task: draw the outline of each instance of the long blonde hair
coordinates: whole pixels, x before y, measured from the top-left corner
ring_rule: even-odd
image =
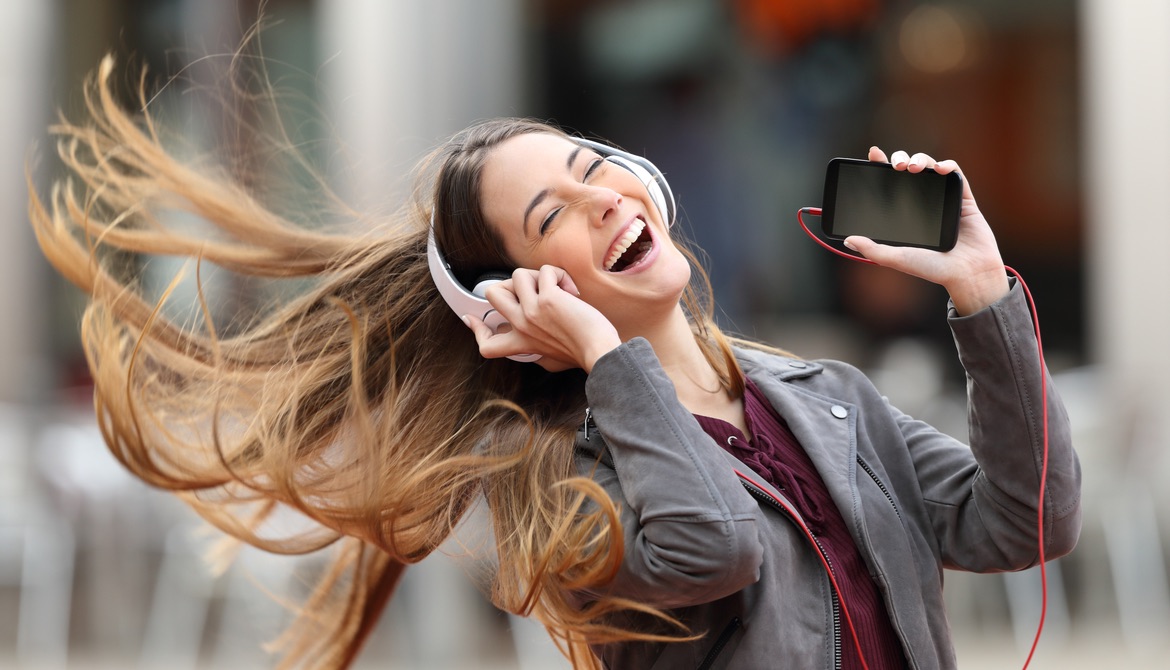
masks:
[[[440,147],[419,167],[415,197],[396,216],[375,224],[335,199],[337,230],[317,230],[277,213],[264,190],[219,164],[177,157],[167,148],[168,136],[150,112],[145,76],[136,88],[140,112],[127,112],[112,91],[113,60],[107,56],[85,89],[86,116],[79,123],[63,119],[51,128],[68,174],[42,199],[30,177],[30,218],[43,254],[60,273],[91,296],[80,330],[95,389],[95,411],[105,440],[115,457],[143,481],[181,496],[198,514],[233,538],[276,553],[302,554],[337,545],[331,563],[278,646],[283,666],[346,667],[354,660],[407,564],[421,560],[442,544],[479,495],[487,499],[499,565],[489,594],[497,607],[541,620],[576,667],[598,666],[587,644],[620,640],[663,640],[687,635],[628,630],[613,623],[613,613],[636,611],[671,622],[668,615],[620,597],[604,597],[582,607],[571,595],[612,579],[624,552],[617,508],[598,485],[574,470],[575,431],[585,416],[584,375],[580,370],[549,374],[537,366],[480,358],[474,340],[439,296],[429,277],[424,240],[433,208],[436,236],[458,274],[512,266],[480,212],[478,173],[487,154],[506,138],[529,132],[561,133],[549,124],[505,118],[471,126]],[[220,330],[201,287],[206,265],[247,277],[311,279],[314,285],[284,303]],[[179,278],[156,300],[147,298],[131,272],[118,269],[127,254],[190,258],[202,317],[183,324],[163,309]],[[684,299],[699,341],[731,394],[742,394],[743,379],[727,340],[711,320],[708,279],[691,254],[696,278]],[[213,227],[213,233],[185,232],[171,223],[175,211],[193,214]],[[293,509],[313,522],[278,532],[278,512]],[[292,152],[287,136],[273,131],[273,151]]]

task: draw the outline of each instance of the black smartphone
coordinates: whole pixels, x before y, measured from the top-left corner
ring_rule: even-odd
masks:
[[[918,247],[946,251],[954,247],[956,241],[962,196],[962,178],[958,173],[940,174],[929,168],[917,174],[896,170],[887,163],[835,157],[829,162],[826,175],[821,218],[823,232],[828,238],[841,240],[851,235],[865,236],[883,244]]]

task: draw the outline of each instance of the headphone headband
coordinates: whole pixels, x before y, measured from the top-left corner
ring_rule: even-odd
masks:
[[[475,315],[495,332],[507,321],[486,300],[486,289],[501,279],[491,277],[481,278],[470,291],[459,282],[435,243],[434,234],[435,210],[432,206],[427,242],[428,265],[432,279],[445,302],[458,316]],[[647,159],[601,143],[583,138],[569,138],[580,145],[595,150],[605,159],[630,171],[642,182],[666,226],[673,226],[676,214],[676,204],[671,190],[660,170]],[[533,354],[521,354],[507,357],[522,362],[534,362],[541,356]]]
[[[603,157],[624,167],[636,175],[647,189],[662,218],[664,224],[668,229],[674,225],[676,213],[676,203],[672,192],[662,172],[648,159],[602,143],[584,138],[571,138],[582,146],[595,150]]]

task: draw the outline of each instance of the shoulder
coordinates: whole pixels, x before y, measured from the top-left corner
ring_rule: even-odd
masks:
[[[832,359],[804,359],[779,352],[736,346],[733,351],[745,374],[753,378],[766,377],[782,381],[795,381],[805,380],[809,383],[822,384],[869,382],[862,371],[853,365],[846,362]]]
[[[803,359],[772,352],[737,348],[735,352],[745,375],[758,385],[771,397],[778,398],[782,396],[816,398],[860,404],[867,406],[883,406],[887,403],[884,395],[862,371],[852,364],[834,359]]]

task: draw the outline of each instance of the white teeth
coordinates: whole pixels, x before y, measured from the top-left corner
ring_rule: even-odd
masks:
[[[617,261],[639,237],[645,228],[645,222],[640,219],[636,219],[632,225],[628,228],[623,236],[616,241],[604,263],[604,267],[607,271],[611,270]]]

